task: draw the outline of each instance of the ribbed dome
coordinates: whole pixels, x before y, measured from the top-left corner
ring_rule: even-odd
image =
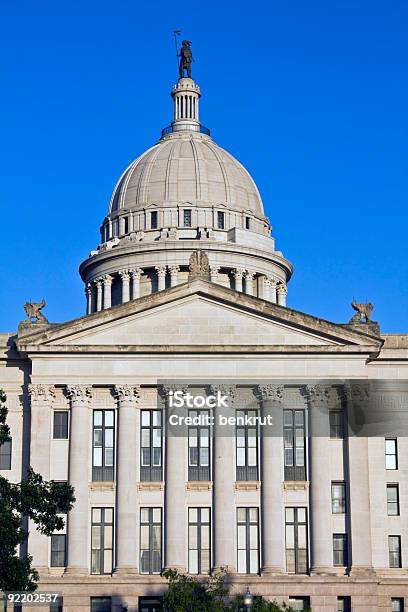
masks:
[[[222,205],[240,211],[251,211],[257,218],[264,218],[264,213],[261,198],[255,183],[244,167],[231,155],[219,146],[208,136],[195,132],[176,132],[164,138],[134,161],[124,172],[115,188],[111,199],[109,212],[114,213],[124,209],[130,210],[141,209],[149,205],[164,206],[183,204],[187,202],[194,205]]]

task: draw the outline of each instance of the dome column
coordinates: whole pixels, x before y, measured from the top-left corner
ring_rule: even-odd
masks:
[[[102,310],[102,279],[98,278],[95,282],[97,294],[97,305],[96,309],[98,312]]]
[[[274,303],[277,303],[277,291],[278,283],[276,279],[272,278],[269,279],[270,285],[270,293],[269,300]]]
[[[166,277],[167,266],[156,266],[155,269],[157,273],[158,279],[158,291],[161,291],[165,289],[165,285]]]
[[[286,306],[286,300],[287,290],[286,286],[282,283],[279,283],[276,290],[277,294],[277,301],[278,305],[285,306]]]
[[[254,273],[247,271],[244,276],[245,280],[245,293],[249,295],[253,295],[253,283]]]
[[[132,299],[138,299],[140,296],[140,281],[143,270],[139,268],[135,268],[130,270],[130,272],[132,279]]]
[[[233,271],[235,283],[235,290],[241,292],[243,291],[243,279],[244,271],[242,268],[238,268],[234,270]]]
[[[91,283],[87,283],[85,291],[86,295],[87,305],[87,310],[86,308],[87,315],[88,315],[95,311],[95,294],[94,287]]]
[[[107,274],[102,278],[103,286],[103,309],[107,309],[111,307],[111,290],[113,279],[112,275]]]
[[[173,265],[171,266],[170,267],[170,286],[172,287],[177,286],[178,282],[178,273],[180,269],[178,265]]]
[[[128,270],[123,270],[118,273],[121,277],[122,283],[122,303],[129,302],[130,300],[130,275]]]

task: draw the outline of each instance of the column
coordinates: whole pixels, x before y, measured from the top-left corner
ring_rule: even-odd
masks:
[[[95,282],[97,293],[97,310],[98,312],[102,310],[102,281],[101,279],[97,279]]]
[[[238,268],[234,270],[233,271],[235,282],[235,290],[241,292],[242,292],[243,288],[242,282],[243,278],[244,271],[242,268]]]
[[[119,273],[121,277],[122,285],[122,303],[128,302],[130,299],[130,274],[128,270],[123,270],[119,272]]]
[[[210,281],[214,283],[217,283],[218,281],[218,275],[220,268],[220,266],[212,265],[210,265]]]
[[[285,544],[284,525],[285,527],[283,488],[284,475],[283,460],[283,412],[282,408],[283,394],[283,386],[269,384],[258,387],[258,395],[261,401],[262,411],[262,417],[270,417],[272,421],[272,426],[265,425],[261,427],[261,476],[262,480],[261,489],[262,545],[262,574],[282,574],[285,570],[285,562],[284,558]]]
[[[277,296],[277,301],[278,305],[285,306],[286,306],[286,298],[287,290],[286,286],[282,283],[278,283],[277,290],[276,288]]]
[[[138,573],[138,535],[139,531],[135,519],[138,503],[137,495],[139,462],[140,418],[139,404],[140,398],[140,386],[116,385],[114,391],[118,409],[118,433],[116,507],[116,574],[133,574]]]
[[[92,395],[92,387],[80,385],[67,385],[66,393],[70,401],[71,409],[70,424],[69,459],[69,483],[74,487],[76,500],[72,509],[68,514],[67,540],[68,544],[68,564],[66,572],[72,574],[88,574],[90,552],[88,548],[88,529],[90,518],[88,510],[89,498],[89,448],[91,441],[89,422],[89,408]]]
[[[173,265],[171,266],[170,267],[170,283],[171,287],[177,286],[178,282],[178,273],[180,269],[178,265]]]
[[[86,295],[87,305],[86,311],[87,315],[91,314],[95,310],[94,299],[94,288],[92,284],[93,283],[87,283],[85,291]]]
[[[155,269],[157,273],[158,279],[158,291],[161,291],[165,289],[165,285],[166,275],[167,266],[163,265],[164,266],[156,266]]]
[[[270,278],[264,276],[263,281],[263,299],[267,301],[271,301],[271,282]]]
[[[174,568],[181,572],[186,572],[186,523],[187,519],[185,502],[186,464],[185,437],[172,435],[167,428],[165,442],[166,446],[165,469],[165,509],[164,518],[166,526],[165,533],[165,568]],[[167,418],[168,410],[168,397],[170,392],[181,388],[174,385],[170,385],[163,388],[163,394],[165,401],[165,413]]]
[[[269,300],[273,303],[277,303],[277,289],[278,283],[274,278],[270,278],[269,280],[270,286],[270,291]]]
[[[313,574],[326,575],[334,574],[333,561],[332,534],[331,485],[331,479],[328,464],[330,452],[329,429],[329,408],[332,404],[335,391],[332,387],[325,385],[306,385],[306,393],[309,409],[309,459],[310,481],[310,509],[311,555],[311,570]]]
[[[370,491],[368,457],[368,439],[353,432],[347,439],[348,447],[349,493],[349,500],[351,553],[351,576],[373,575],[371,537],[370,502]],[[367,414],[367,407],[369,399],[369,389],[368,385],[355,384],[347,388],[347,416],[349,425],[353,424],[355,420],[359,421],[360,414]],[[352,432],[354,428],[350,426],[348,431]]]
[[[30,384],[28,388],[30,397],[31,411],[30,461],[30,466],[46,480],[50,480],[50,450],[52,418],[52,403],[55,397],[55,387],[38,384]],[[38,531],[34,522],[30,519],[29,524],[29,530],[28,551],[33,557],[33,565],[38,570],[40,574],[48,573],[49,561],[49,538]]]
[[[235,482],[235,435],[226,435],[225,429],[217,423],[217,407],[214,411],[215,420],[213,443],[213,507],[214,559],[213,566],[217,569],[224,567],[231,572],[236,571],[236,548],[235,543],[236,521],[235,494],[234,486]],[[228,417],[234,415],[233,401],[235,392],[235,387],[220,385],[214,385],[210,388],[212,394],[216,394],[219,389],[221,393],[228,395],[230,399],[228,409],[222,408],[222,414]]]
[[[114,278],[110,275],[106,275],[102,278],[103,284],[103,309],[107,309],[111,307],[111,290],[113,279]]]
[[[254,273],[246,271],[245,276],[244,275],[245,281],[245,293],[249,295],[253,295],[253,283]]]
[[[142,273],[142,269],[138,268],[137,268],[130,270],[130,271],[132,278],[132,299],[138,299],[140,296],[140,281]]]

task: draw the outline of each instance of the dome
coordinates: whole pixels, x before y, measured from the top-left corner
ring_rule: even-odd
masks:
[[[109,214],[119,213],[123,210],[142,209],[152,205],[160,207],[174,206],[186,203],[199,206],[223,206],[236,211],[252,213],[256,218],[264,218],[264,212],[261,198],[253,179],[244,167],[230,154],[215,143],[210,137],[199,132],[191,131],[187,132],[179,131],[163,137],[161,141],[143,154],[126,169],[116,186],[111,199]]]

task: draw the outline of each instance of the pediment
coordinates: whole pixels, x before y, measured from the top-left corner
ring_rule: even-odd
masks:
[[[21,350],[40,345],[42,350],[75,347],[82,351],[91,346],[103,350],[151,348],[156,351],[173,347],[187,350],[200,347],[227,347],[231,350],[265,350],[279,347],[283,350],[327,351],[352,350],[358,347],[381,346],[381,340],[353,332],[338,325],[260,300],[205,281],[197,280],[171,289],[60,325],[52,326],[41,333],[18,338],[17,344]]]

